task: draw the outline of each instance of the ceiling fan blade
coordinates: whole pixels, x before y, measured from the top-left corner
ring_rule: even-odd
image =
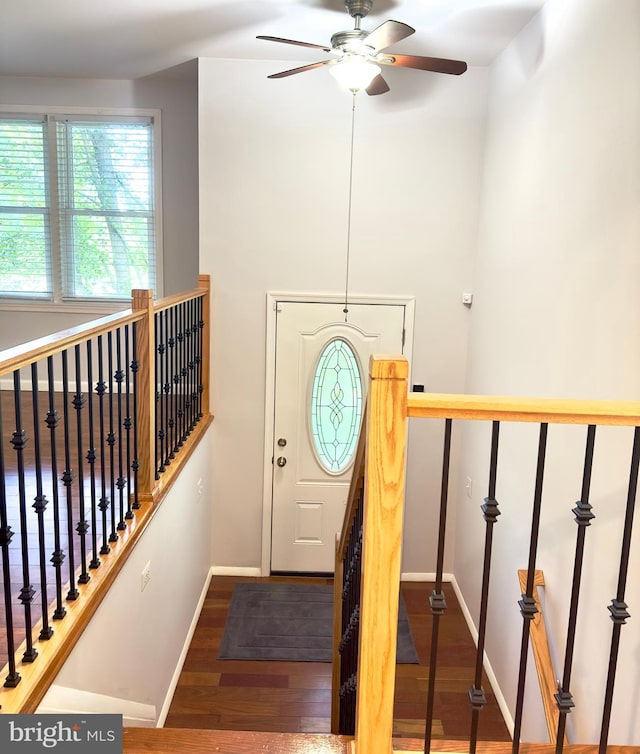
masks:
[[[385,80],[379,73],[372,81],[370,85],[365,90],[368,95],[376,95],[383,94],[391,90],[390,88]]]
[[[459,75],[463,73],[467,70],[467,66],[466,62],[440,58],[410,55],[390,54],[388,60],[382,59],[375,60],[379,64],[412,68],[422,70],[455,75]]]
[[[269,75],[267,78],[272,79],[281,78],[285,77],[310,70],[326,65],[335,61],[327,60],[287,70],[277,73]]]
[[[294,45],[310,48],[322,50],[326,52],[331,52],[331,48],[321,45],[277,37],[260,35],[256,37],[258,39]]]
[[[392,20],[388,20],[381,24],[367,35],[363,40],[365,44],[372,47],[377,51],[382,50],[391,45],[398,42],[414,33],[415,29],[404,23]]]

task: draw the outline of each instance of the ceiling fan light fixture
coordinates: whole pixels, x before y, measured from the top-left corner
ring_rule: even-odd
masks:
[[[374,62],[358,56],[346,55],[340,60],[334,63],[330,66],[329,71],[343,88],[354,93],[369,86],[375,77],[381,73],[381,68]]]

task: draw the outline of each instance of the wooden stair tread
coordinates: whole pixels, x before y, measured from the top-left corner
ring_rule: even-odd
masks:
[[[347,754],[349,737],[324,734],[271,733],[266,732],[163,728],[125,728],[123,735],[123,754],[178,754],[183,751],[192,754],[251,754],[263,751],[277,754]]]
[[[272,754],[350,754],[350,737],[325,734],[279,733],[169,728],[125,728],[123,734],[123,754],[213,754],[254,754],[258,752],[268,752]],[[480,741],[476,744],[478,754],[511,754],[512,743]],[[468,752],[468,743],[461,741],[432,740],[432,752]],[[425,741],[418,739],[394,739],[394,752],[423,752]],[[521,754],[554,754],[555,746],[551,744],[520,744]],[[565,754],[597,754],[598,745],[571,745],[564,747]],[[609,746],[607,750],[608,754],[631,754],[638,751],[635,747]]]

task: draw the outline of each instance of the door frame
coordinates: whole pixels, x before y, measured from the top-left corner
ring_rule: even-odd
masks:
[[[275,420],[274,414],[275,406],[276,326],[276,308],[278,303],[344,303],[344,295],[321,293],[286,293],[270,291],[266,293],[266,349],[264,445],[263,472],[263,499],[261,577],[270,575],[271,549],[271,531],[273,496],[272,482],[273,476],[273,436]],[[401,305],[405,307],[405,327],[404,354],[408,361],[411,371],[415,310],[415,296],[354,295],[349,297],[350,303],[357,304],[386,305]]]

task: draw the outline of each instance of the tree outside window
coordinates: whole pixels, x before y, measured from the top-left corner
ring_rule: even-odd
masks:
[[[58,300],[83,299],[129,299],[132,288],[156,288],[156,272],[153,137],[153,121],[148,118],[103,119],[84,117],[64,117],[56,115],[38,119],[0,118],[0,295]]]

